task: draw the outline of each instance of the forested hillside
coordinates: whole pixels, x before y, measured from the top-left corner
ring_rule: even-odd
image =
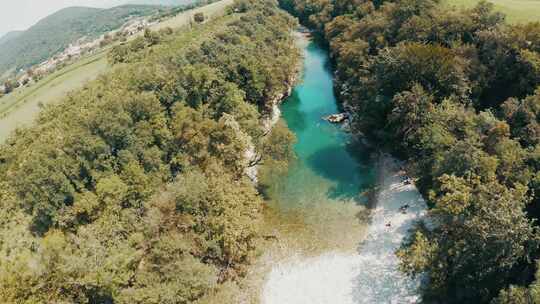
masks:
[[[433,0],[281,0],[281,5],[299,17],[301,22],[312,28],[329,46],[336,72],[336,87],[341,100],[354,116],[353,131],[362,133],[386,149],[408,160],[409,170],[418,180],[417,185],[430,205],[430,225],[420,227],[398,253],[401,258],[403,270],[412,276],[426,275],[423,297],[426,303],[540,303],[540,282],[534,279],[539,253],[539,236],[537,224],[540,214],[540,23],[508,25],[503,14],[495,12],[490,4],[481,1],[476,7],[462,11],[449,9]]]
[[[43,19],[27,30],[11,38],[8,43],[0,43],[0,75],[11,68],[25,68],[40,63],[65,49],[71,43],[83,37],[96,38],[102,34],[120,27],[131,17],[149,15],[156,12],[161,8],[155,6],[135,5],[126,5],[108,9],[102,9],[82,7],[72,7],[61,10]]]
[[[245,152],[251,147],[264,152],[266,162],[281,162],[287,159],[292,138],[288,130],[280,125],[267,135],[260,118],[267,115],[272,99],[286,90],[300,58],[290,35],[296,21],[277,7],[277,2],[265,0],[238,0],[225,16],[196,27],[201,33],[197,44],[186,45],[180,34],[169,31],[147,32],[131,51],[141,53],[80,90],[72,93],[58,104],[44,109],[35,126],[17,132],[0,149],[0,297],[4,303],[236,303],[233,293],[235,282],[244,272],[254,253],[260,218],[261,198],[245,172],[250,164]]]
[[[0,44],[2,44],[18,36],[24,32],[22,31],[13,31],[9,32],[0,37]]]

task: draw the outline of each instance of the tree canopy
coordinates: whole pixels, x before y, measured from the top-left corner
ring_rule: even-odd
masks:
[[[129,50],[136,56],[52,106],[47,106],[34,126],[16,131],[0,149],[0,296],[4,303],[206,303],[217,297],[223,303],[235,301],[226,292],[244,272],[254,253],[261,213],[261,197],[245,173],[250,161],[244,155],[249,148],[264,149],[268,144],[289,146],[292,138],[288,129],[277,128],[278,134],[266,135],[261,119],[267,115],[273,99],[287,89],[299,58],[290,34],[295,22],[272,1],[242,0],[235,3],[229,14],[199,26],[200,44],[185,45],[180,34],[146,32],[143,38],[144,48]],[[288,155],[277,148],[269,157],[274,161],[285,161]],[[235,13],[238,6],[249,8]]]

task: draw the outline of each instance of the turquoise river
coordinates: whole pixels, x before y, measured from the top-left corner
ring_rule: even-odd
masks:
[[[300,42],[304,57],[304,67],[301,80],[281,106],[282,117],[297,138],[295,148],[296,160],[291,163],[288,174],[269,183],[267,191],[272,207],[278,215],[272,226],[280,236],[281,257],[273,261],[262,289],[261,300],[263,304],[288,304],[410,303],[415,303],[418,299],[416,292],[419,282],[408,278],[398,271],[398,262],[394,252],[408,232],[412,224],[424,214],[425,206],[414,186],[404,185],[398,169],[400,165],[390,157],[382,157],[356,140],[339,125],[334,125],[324,120],[324,116],[339,112],[333,89],[333,79],[327,51],[311,41],[301,37]],[[365,192],[374,186],[381,190],[376,196],[377,205],[369,210]],[[399,207],[407,202],[411,207],[407,214],[399,213]]]

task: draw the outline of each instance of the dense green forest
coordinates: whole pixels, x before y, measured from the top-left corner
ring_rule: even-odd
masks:
[[[107,32],[118,28],[126,22],[130,17],[150,15],[164,9],[158,6],[136,5],[125,5],[107,9],[103,9],[83,7],[71,7],[63,9],[43,19],[25,31],[16,33],[16,36],[9,39],[9,43],[0,43],[0,75],[12,68],[18,69],[28,67],[40,63],[65,49],[70,44],[83,37],[96,38]]]
[[[425,303],[540,303],[540,281],[535,281],[536,261],[540,255],[538,225],[540,211],[540,23],[508,25],[503,14],[495,12],[491,4],[484,2],[469,10],[452,10],[435,0],[281,0],[280,4],[313,30],[329,46],[335,70],[336,90],[344,106],[354,114],[353,128],[395,154],[408,160],[409,171],[418,179],[417,185],[430,205],[428,224],[419,226],[411,238],[398,252],[403,270],[412,276],[423,275],[427,281],[422,291]]]
[[[264,0],[238,0],[225,16],[195,27],[201,34],[196,44],[186,45],[181,34],[166,30],[159,33],[146,32],[143,38],[144,48],[130,50],[144,55],[130,57],[130,63],[119,63],[112,71],[71,94],[55,106],[47,106],[34,126],[17,131],[0,149],[0,299],[6,303],[237,303],[233,290],[254,255],[261,215],[262,200],[254,185],[244,174],[251,161],[244,156],[250,145],[265,153],[264,161],[279,164],[287,160],[292,136],[286,127],[279,125],[268,135],[260,120],[267,115],[272,100],[287,89],[300,57],[292,39],[291,31],[296,25],[294,19],[278,8],[277,2]]]

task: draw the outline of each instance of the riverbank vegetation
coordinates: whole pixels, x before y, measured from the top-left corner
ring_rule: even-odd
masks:
[[[54,106],[46,106],[34,126],[16,131],[0,149],[0,298],[6,303],[237,303],[232,292],[254,254],[261,214],[261,197],[245,174],[250,161],[243,156],[251,146],[266,153],[264,157],[273,162],[285,161],[289,154],[273,146],[289,146],[282,140],[292,140],[283,127],[267,135],[260,120],[269,114],[274,97],[286,91],[299,59],[290,34],[296,22],[272,1],[237,0],[226,15],[200,26],[204,30],[199,44],[185,45],[181,35],[149,33],[144,37],[145,47],[132,51],[140,54],[76,91]]]
[[[353,130],[363,134],[393,153],[408,160],[409,170],[417,179],[417,185],[430,205],[430,223],[420,226],[398,253],[402,261],[402,269],[412,276],[423,275],[427,280],[422,292],[426,303],[534,303],[540,301],[539,284],[533,277],[537,267],[535,260],[540,256],[537,224],[540,213],[540,23],[513,25],[507,23],[503,14],[495,11],[491,3],[481,2],[473,8],[463,10],[451,9],[436,0],[343,0],[333,1],[311,0],[280,0],[281,6],[294,14],[327,43],[334,63],[337,93],[344,105],[354,115]]]

